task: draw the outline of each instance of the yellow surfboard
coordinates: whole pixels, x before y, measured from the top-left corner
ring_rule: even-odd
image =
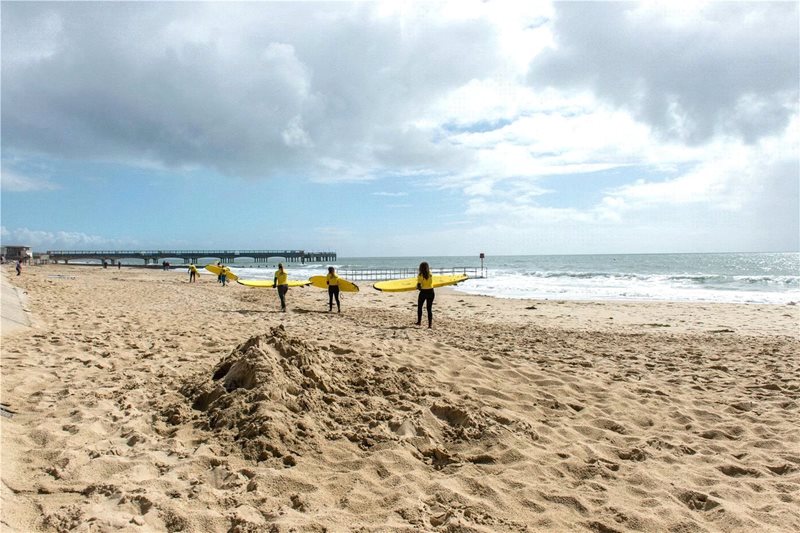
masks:
[[[264,288],[273,288],[273,280],[243,280],[237,279],[237,282],[240,284],[251,287]],[[287,280],[287,285],[290,287],[304,287],[312,283],[309,281]]]
[[[383,281],[378,282],[373,285],[375,289],[386,292],[403,292],[416,290],[417,277]],[[459,283],[468,279],[468,276],[464,274],[456,274],[454,275],[433,275],[433,286],[434,288],[452,285]]]
[[[343,278],[339,278],[338,284],[341,292],[359,292],[359,287],[355,284]],[[309,278],[310,283],[315,287],[325,289],[328,287],[327,282],[327,276],[320,275],[318,276],[313,276]]]
[[[205,269],[213,273],[218,276],[221,274],[222,268],[218,266],[213,264],[205,265]],[[231,272],[226,266],[226,276],[228,280],[234,281],[238,280],[238,276]]]

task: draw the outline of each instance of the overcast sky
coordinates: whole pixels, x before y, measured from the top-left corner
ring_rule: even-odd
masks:
[[[206,3],[2,2],[2,242],[33,245],[37,250],[65,248],[253,248],[334,249],[342,256],[605,253],[736,251],[792,251],[800,249],[799,15],[797,2],[538,3],[540,2],[459,2]]]

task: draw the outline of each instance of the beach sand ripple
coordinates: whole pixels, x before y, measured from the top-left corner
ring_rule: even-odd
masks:
[[[28,269],[16,282],[27,294],[33,327],[2,338],[2,431],[3,531],[500,531],[800,531],[800,340],[798,307],[701,304],[506,301],[437,291],[434,330],[413,327],[414,295],[367,292],[343,297],[343,314],[327,313],[326,294],[309,288],[289,291],[289,313],[280,313],[274,291],[220,286],[208,278],[189,285],[183,273],[51,266]]]

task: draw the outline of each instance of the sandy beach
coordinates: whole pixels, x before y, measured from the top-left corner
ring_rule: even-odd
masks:
[[[18,278],[4,265],[4,277],[24,294],[30,325],[2,332],[2,531],[233,531],[483,531],[799,531],[800,517],[800,305],[502,300],[437,289],[433,330],[414,326],[416,293],[384,294],[363,283],[360,294],[343,294],[341,314],[327,312],[327,294],[315,287],[289,290],[287,313],[280,313],[275,290],[219,285],[210,274],[191,285],[184,271],[57,266],[30,267]]]

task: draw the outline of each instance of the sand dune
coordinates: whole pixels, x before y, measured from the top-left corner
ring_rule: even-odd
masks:
[[[34,328],[2,336],[2,400],[17,414],[2,418],[2,523],[7,531],[751,531],[800,531],[800,311],[797,306],[571,302],[499,300],[437,289],[434,330],[415,327],[414,294],[386,294],[368,289],[343,297],[341,314],[328,314],[325,292],[312,288],[289,290],[289,313],[279,313],[277,295],[271,290],[219,286],[210,276],[190,285],[182,272],[51,266],[30,268],[16,282],[26,291]]]

